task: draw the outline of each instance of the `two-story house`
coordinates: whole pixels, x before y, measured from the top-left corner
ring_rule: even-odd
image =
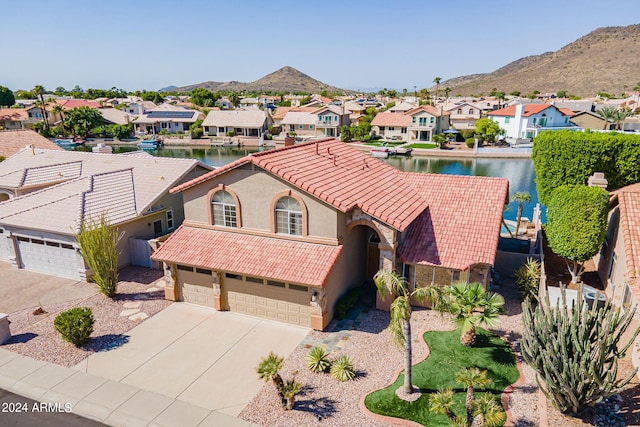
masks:
[[[408,140],[408,128],[411,124],[412,118],[408,115],[400,113],[386,112],[381,112],[375,116],[371,123],[372,135],[380,136],[386,139],[392,139],[406,141]]]
[[[321,136],[322,135],[328,137],[336,137],[340,135],[341,126],[350,126],[349,113],[345,111],[342,108],[334,105],[326,105],[315,110],[312,114],[316,115],[317,119],[317,122],[315,126]]]
[[[482,112],[481,108],[474,104],[467,102],[461,102],[445,107],[445,109],[450,115],[450,126],[460,131],[469,130],[475,130],[476,121],[481,118]]]
[[[403,113],[412,118],[408,128],[409,138],[410,141],[432,141],[433,135],[441,133],[450,128],[449,117],[449,113],[443,111],[441,107],[437,108],[430,105],[423,105]]]
[[[140,133],[157,134],[161,132],[168,133],[187,132],[192,124],[199,119],[204,119],[204,115],[199,111],[171,105],[165,103],[142,114],[133,121],[135,133]]]
[[[360,285],[381,269],[399,271],[406,277],[412,289],[431,283],[447,285],[454,280],[478,281],[488,286],[491,267],[495,260],[504,204],[508,198],[507,179],[402,172],[340,141],[329,139],[251,154],[172,189],[171,194],[182,193],[186,218],[183,224],[153,255],[153,259],[165,262],[166,297],[323,330],[332,318],[336,302],[349,288]],[[388,308],[388,300],[378,302],[379,308]]]
[[[506,138],[517,141],[520,140],[529,140],[538,135],[538,133],[545,130],[580,129],[570,122],[570,117],[555,106],[550,104],[518,104],[487,113],[487,116],[492,120],[498,123],[501,129],[504,129]]]

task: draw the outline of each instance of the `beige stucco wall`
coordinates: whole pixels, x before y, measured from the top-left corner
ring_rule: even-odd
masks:
[[[308,212],[308,227],[309,237],[325,238],[334,240],[338,238],[338,214],[335,208],[309,195],[290,184],[258,168],[251,170],[249,165],[242,168],[238,168],[184,191],[183,193],[186,218],[190,221],[209,225],[209,217],[211,207],[208,192],[219,185],[223,184],[233,191],[240,201],[242,220],[242,227],[248,231],[254,230],[265,233],[270,233],[272,228],[272,219],[271,206],[274,199],[279,193],[288,190],[303,200]]]
[[[597,117],[592,116],[589,114],[583,114],[569,119],[571,122],[585,129],[602,130],[604,126],[604,120]],[[610,129],[613,124],[609,123],[606,129]]]
[[[601,280],[605,287],[605,292],[608,298],[612,298],[612,302],[616,305],[620,305],[624,294],[625,280],[625,276],[627,272],[626,252],[624,243],[623,234],[619,228],[619,207],[616,207],[609,212],[609,219],[606,237],[608,242],[608,245],[604,253],[598,253],[594,258],[594,262],[598,267],[598,273]],[[616,258],[616,264],[611,272],[611,276],[609,276],[612,258],[615,252]]]

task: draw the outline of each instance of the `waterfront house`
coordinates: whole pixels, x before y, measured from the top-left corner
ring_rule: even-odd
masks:
[[[266,110],[262,110],[255,108],[245,108],[247,109],[225,110],[214,110],[209,112],[202,124],[205,133],[211,135],[226,136],[230,131],[236,136],[261,137],[273,123],[270,113]]]
[[[441,133],[450,128],[449,116],[449,112],[444,112],[441,106],[437,108],[430,105],[423,105],[403,113],[411,117],[411,121],[408,127],[409,141],[431,141],[433,135]]]
[[[570,116],[570,122],[577,126],[584,129],[599,130],[611,130],[615,125],[612,120],[607,121],[597,114],[589,111],[583,111],[574,114]]]
[[[165,103],[142,114],[133,121],[135,133],[140,133],[157,134],[161,132],[168,133],[187,132],[192,124],[199,119],[204,119],[204,115],[199,111],[171,105]]]
[[[316,108],[310,107],[277,107],[276,111],[272,116],[273,122],[273,126],[278,127],[282,130],[288,131],[289,129],[285,129],[283,125],[283,121],[285,117],[288,112],[302,112],[309,113],[316,110]]]
[[[407,141],[408,139],[408,134],[407,130],[411,123],[412,118],[408,115],[400,113],[386,112],[381,112],[375,116],[371,123],[372,135],[376,136],[380,136],[388,140],[388,139]]]
[[[336,137],[340,135],[341,126],[350,126],[349,116],[349,112],[346,112],[343,108],[333,105],[327,105],[322,107],[320,107],[311,113],[317,117],[317,122],[315,126],[319,134],[328,137]]]
[[[361,285],[381,268],[401,272],[408,279],[411,289],[431,283],[447,285],[456,280],[478,281],[487,288],[498,245],[503,208],[508,199],[508,181],[502,178],[406,173],[333,138],[252,154],[171,189],[171,193],[184,196],[185,222],[153,255],[153,259],[166,263],[166,298],[179,300],[281,321],[322,330],[333,317],[336,301],[350,288]],[[378,302],[378,308],[388,308],[388,300]]]
[[[153,157],[146,153],[135,152],[130,154],[101,154],[53,149],[39,149],[25,148],[0,163],[0,197],[5,200],[0,203],[0,260],[11,262],[14,267],[81,280],[87,280],[87,269],[74,236],[80,221],[95,218],[104,213],[110,224],[117,226],[121,236],[118,246],[118,266],[134,265],[151,266],[150,254],[161,239],[180,225],[185,217],[181,194],[169,194],[169,189],[212,170],[196,160]]]
[[[489,112],[487,116],[505,130],[505,137],[514,141],[523,140],[529,140],[538,135],[538,133],[545,130],[580,129],[570,122],[570,117],[561,111],[556,106],[549,104],[518,104],[504,108]]]
[[[444,110],[450,114],[450,126],[455,129],[460,131],[469,130],[475,131],[476,122],[481,118],[482,112],[481,108],[474,104],[467,102],[460,102],[453,105],[444,106]]]
[[[0,108],[0,127],[4,130],[10,130],[23,129],[25,121],[29,118],[26,109],[12,108]]]

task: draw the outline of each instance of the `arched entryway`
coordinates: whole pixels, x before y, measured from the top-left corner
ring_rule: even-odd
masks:
[[[367,263],[366,274],[367,278],[372,278],[376,274],[379,269],[380,263],[380,251],[379,246],[380,242],[380,238],[376,231],[372,229],[369,229],[369,233],[367,249]]]

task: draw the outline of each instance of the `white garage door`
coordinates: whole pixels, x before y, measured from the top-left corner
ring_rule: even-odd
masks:
[[[75,249],[69,244],[40,239],[17,236],[18,250],[23,268],[30,270],[46,273],[58,276],[73,278],[80,278],[78,260]]]
[[[310,327],[309,295],[306,287],[302,286],[272,281],[266,281],[262,283],[262,279],[226,274],[223,280],[222,288],[226,293],[227,308],[232,311],[307,327]]]
[[[214,307],[214,302],[213,279],[211,270],[196,268],[188,266],[177,265],[178,298],[179,300],[191,303],[210,307]]]
[[[9,245],[11,244],[11,240],[7,238],[6,237],[8,232],[4,231],[5,230],[0,230],[0,260],[9,260],[9,257],[12,255],[13,251],[9,249]]]

